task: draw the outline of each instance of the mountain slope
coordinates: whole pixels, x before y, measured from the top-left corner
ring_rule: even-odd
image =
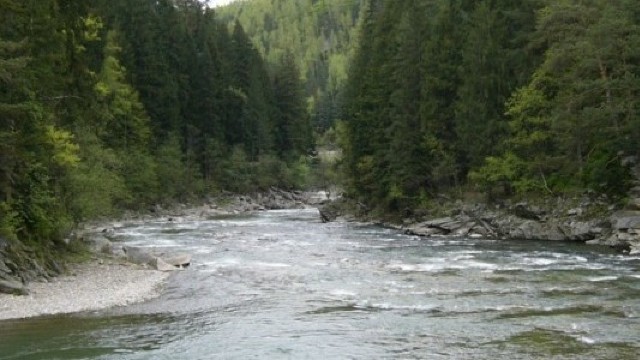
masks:
[[[339,98],[347,78],[348,63],[356,44],[357,30],[363,0],[254,0],[236,2],[216,10],[220,18],[232,24],[236,18],[241,24],[255,45],[269,63],[275,64],[288,52],[292,53],[301,72],[301,76],[305,83],[305,92],[308,98],[310,110],[316,127],[325,128],[331,125],[334,120],[339,117]]]

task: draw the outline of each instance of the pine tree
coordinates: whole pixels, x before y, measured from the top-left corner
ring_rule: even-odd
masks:
[[[299,71],[297,67],[292,53],[287,53],[283,57],[276,70],[273,83],[273,90],[275,98],[276,115],[276,146],[281,157],[295,159],[299,156],[308,154],[313,146],[312,141],[312,131],[309,118],[307,111],[301,82],[299,76]]]

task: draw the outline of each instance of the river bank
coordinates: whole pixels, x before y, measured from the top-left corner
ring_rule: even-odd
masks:
[[[69,274],[53,278],[46,282],[34,282],[29,284],[29,295],[18,295],[0,294],[0,320],[16,319],[47,315],[51,315],[100,310],[117,306],[123,306],[148,300],[158,296],[161,292],[163,284],[169,278],[169,273],[153,270],[140,266],[116,260],[96,259],[90,262],[73,266],[70,270]]]
[[[113,234],[113,229],[128,224],[155,219],[160,219],[167,222],[179,222],[188,219],[211,219],[254,211],[301,208],[316,205],[327,199],[325,193],[291,192],[272,188],[267,192],[249,195],[225,194],[205,200],[197,204],[180,204],[173,206],[156,206],[144,212],[123,214],[120,219],[99,221],[84,224],[69,235],[65,241],[68,246],[82,249],[93,254],[91,261],[81,264],[69,265],[59,262],[43,263],[32,249],[22,244],[14,244],[0,240],[0,320],[96,310],[144,301],[159,295],[163,284],[169,276],[170,272],[190,262],[190,254],[162,254],[130,247],[124,247],[119,238]]]
[[[429,212],[410,210],[398,221],[389,221],[377,216],[364,205],[349,199],[340,199],[320,208],[321,218],[326,222],[341,218],[378,223],[384,226],[394,228],[409,234],[424,237],[446,236],[451,237],[511,240],[554,241],[576,242],[615,248],[625,253],[634,254],[640,253],[640,206],[640,187],[636,193],[632,193],[633,199],[625,206],[612,203],[605,197],[594,197],[590,195],[570,198],[552,197],[511,202],[507,200],[492,204],[451,199],[443,197]]]

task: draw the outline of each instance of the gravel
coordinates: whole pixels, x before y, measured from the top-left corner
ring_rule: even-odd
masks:
[[[26,296],[20,296],[0,294],[0,320],[25,318],[38,316],[100,310],[117,306],[124,306],[148,300],[160,295],[163,285],[169,276],[169,273],[146,269],[140,266],[131,264],[111,262],[107,263],[94,262],[87,264],[79,265],[68,275],[55,278],[46,283],[33,283],[29,285],[30,294]]]

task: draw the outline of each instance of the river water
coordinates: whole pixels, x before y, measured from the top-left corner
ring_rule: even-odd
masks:
[[[408,359],[640,359],[640,259],[595,248],[565,243],[513,242],[445,238],[423,239],[376,226],[342,223],[321,224],[316,209],[266,212],[207,220],[152,221],[126,225],[117,230],[127,244],[194,254],[191,268],[174,274],[160,298],[138,305],[90,313],[0,323],[0,359]]]

